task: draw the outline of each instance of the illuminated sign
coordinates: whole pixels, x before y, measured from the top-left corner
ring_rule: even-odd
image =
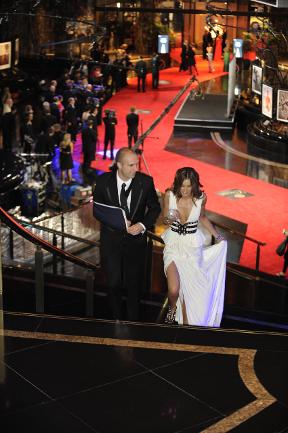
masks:
[[[158,35],[158,53],[161,54],[165,54],[169,53],[169,36],[167,35]]]
[[[243,39],[233,39],[233,52],[236,58],[242,58],[243,56]]]

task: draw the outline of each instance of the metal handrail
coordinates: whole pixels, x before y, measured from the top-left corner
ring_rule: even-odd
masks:
[[[52,215],[46,216],[37,220],[36,219],[36,223],[42,222],[46,220],[48,220],[55,217],[64,215],[64,214],[73,212],[78,210],[91,203],[92,201],[92,199],[89,200],[89,201],[82,204],[76,207],[71,208],[73,209],[68,209],[64,211],[63,210],[56,213]]]
[[[15,220],[21,223],[21,224],[26,226],[30,226],[38,230],[42,230],[59,236],[78,241],[79,242],[85,243],[92,246],[98,246],[100,245],[99,241],[94,241],[87,239],[78,237],[78,236],[73,235],[59,231],[43,226],[33,223],[20,220],[22,219],[17,219]]]
[[[215,225],[229,232],[252,242],[261,245],[259,246],[264,246],[267,244],[266,243],[259,241],[236,230],[232,229],[231,228],[227,226],[214,221],[213,222],[213,218],[209,217],[210,221]],[[60,215],[64,215],[64,214],[73,212],[78,210],[92,202],[92,199],[88,202],[84,203],[81,205],[72,209],[69,209],[65,211],[61,211],[51,216],[47,216],[40,219],[35,222],[39,223],[52,218]],[[159,238],[159,242],[163,243],[162,242],[161,238]],[[150,234],[156,236],[151,232],[149,232]],[[32,225],[32,222],[28,224]]]
[[[12,219],[16,223],[19,221],[24,225],[34,227],[37,229],[49,232],[62,237],[62,238],[66,237],[77,241],[85,243],[92,246],[99,246],[99,241],[94,241],[88,240],[72,235],[67,234],[56,230],[40,226],[34,223],[21,221],[21,220],[17,220],[13,218],[6,212],[0,207],[0,219],[3,211],[11,222]],[[260,246],[265,246],[266,243],[257,240],[241,233],[236,230],[230,228],[225,225],[215,222],[210,218],[211,222],[215,225],[231,233],[257,244],[256,261],[256,270],[259,270],[260,252]],[[63,252],[63,250],[56,247],[36,236],[32,234],[28,230],[28,233],[36,239],[36,237],[39,241],[35,242],[29,238],[28,240],[41,246],[41,240],[49,246],[49,248],[55,248],[59,251]],[[164,244],[162,238],[156,235],[152,232],[148,230],[148,235],[151,239]],[[50,250],[52,254],[60,255],[63,259],[62,255]],[[25,230],[23,226],[21,230]],[[44,245],[42,249],[46,249]],[[23,232],[20,233],[22,236]],[[87,263],[84,261],[85,265]]]
[[[87,269],[88,270],[86,280],[86,313],[89,317],[93,315],[94,289],[94,280],[93,271],[99,270],[98,266],[88,261],[82,259],[64,251],[49,243],[38,236],[33,234],[18,221],[1,207],[0,208],[0,220],[4,222],[10,229],[16,232],[21,236],[38,246],[35,255],[36,298],[36,312],[44,312],[44,288],[43,265],[43,257],[41,257],[41,248],[55,255]],[[227,266],[233,273],[252,281],[258,281],[260,278],[262,282],[270,283],[271,281],[264,277],[257,275],[248,274],[241,270],[235,269],[232,265],[228,263]],[[258,247],[265,245],[265,244],[252,238],[250,238],[221,224],[215,223],[217,225],[253,242],[257,243]],[[148,235],[150,247],[152,246],[152,240],[156,241],[164,245],[163,239],[152,232],[148,231]],[[22,222],[26,225],[36,226],[35,228],[48,231],[57,234],[64,235],[63,233],[32,223]],[[83,242],[83,239],[71,235],[72,238]],[[282,287],[281,283],[273,282],[277,286]],[[159,317],[163,314],[164,309],[162,308]],[[89,241],[94,246],[97,242]],[[149,271],[151,275],[151,265]]]
[[[44,240],[40,237],[32,233],[24,227],[13,217],[0,206],[0,220],[1,220],[14,231],[27,240],[42,248],[50,253],[60,257],[65,260],[67,260],[75,264],[94,271],[98,270],[98,267],[94,264],[88,261],[84,260],[57,247]]]
[[[0,220],[6,224],[11,229],[27,240],[36,245],[35,258],[35,296],[36,312],[44,313],[44,279],[43,256],[42,248],[53,255],[53,262],[57,256],[72,263],[87,269],[86,280],[86,316],[93,316],[94,308],[94,289],[95,271],[99,270],[98,266],[86,260],[84,260],[59,248],[55,245],[53,245],[32,233],[22,225],[13,217],[0,206]],[[56,267],[54,262],[53,267],[55,273]],[[62,237],[62,245],[64,242],[64,237]],[[55,233],[53,237],[57,237]]]
[[[247,236],[242,233],[237,231],[237,230],[232,229],[227,226],[214,221],[213,220],[213,219],[209,217],[210,221],[215,225],[225,230],[230,232],[232,234],[236,234],[236,235],[252,242],[257,244],[261,246],[265,246],[266,244],[266,243],[259,241],[249,236]]]

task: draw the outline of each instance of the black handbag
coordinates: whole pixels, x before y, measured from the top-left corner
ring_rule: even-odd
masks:
[[[285,252],[286,246],[288,239],[288,238],[285,238],[279,245],[276,250],[276,254],[280,256],[283,256]]]

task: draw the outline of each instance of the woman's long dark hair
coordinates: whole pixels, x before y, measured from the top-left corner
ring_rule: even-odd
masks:
[[[184,180],[190,180],[192,188],[192,196],[193,200],[195,199],[199,199],[202,195],[203,194],[203,190],[201,189],[203,185],[201,184],[199,179],[199,175],[196,171],[196,170],[191,167],[184,167],[177,170],[175,176],[174,181],[172,187],[172,192],[173,192],[177,199],[181,198],[181,193],[180,191]]]

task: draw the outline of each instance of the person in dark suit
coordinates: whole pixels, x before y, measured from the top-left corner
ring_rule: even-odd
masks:
[[[153,89],[157,89],[159,84],[159,77],[160,63],[160,59],[158,54],[154,52],[151,63],[152,71],[152,87]]]
[[[192,73],[198,75],[198,71],[197,69],[195,56],[195,52],[193,44],[190,44],[189,42],[187,54],[187,58],[189,73],[192,74]]]
[[[35,113],[31,112],[27,114],[25,119],[23,123],[20,128],[21,141],[23,148],[24,153],[28,153],[29,154],[33,151],[34,151],[36,137],[37,135],[35,130],[35,126],[33,121],[34,119],[34,114]]]
[[[211,45],[212,47],[213,43],[213,39],[210,30],[205,29],[202,39],[202,46],[203,60],[207,59],[207,47]]]
[[[126,121],[128,129],[127,128],[128,140],[128,146],[130,150],[132,146],[132,139],[134,139],[134,144],[135,144],[138,138],[138,130],[139,120],[139,116],[136,112],[135,106],[130,108],[130,112],[126,117]]]
[[[137,62],[135,66],[135,70],[138,80],[137,87],[137,91],[140,92],[140,87],[144,93],[146,90],[146,81],[147,69],[147,65],[142,56],[140,56],[140,58]]]
[[[71,134],[72,141],[75,142],[76,140],[77,133],[78,127],[77,110],[76,105],[76,101],[74,97],[70,97],[68,100],[68,104],[64,112],[64,122],[66,125],[67,132]]]
[[[134,321],[139,319],[139,306],[141,287],[143,281],[147,241],[146,232],[153,227],[161,210],[159,202],[152,177],[138,171],[139,161],[137,154],[128,148],[121,148],[116,155],[116,170],[103,174],[97,178],[94,194],[94,201],[108,205],[125,207],[129,226],[127,231],[116,230],[104,224],[101,225],[100,238],[100,246],[101,262],[104,268],[107,280],[109,305],[114,319],[122,319],[121,302],[121,289],[125,288],[127,292],[127,318]]]
[[[91,162],[96,159],[95,158],[96,149],[97,135],[95,129],[93,128],[94,124],[94,123],[92,119],[88,119],[87,124],[87,126],[82,129],[82,141],[83,163],[83,171],[87,172],[91,167]]]
[[[181,55],[180,53],[181,61],[179,69],[179,73],[181,71],[186,71],[188,69],[187,58],[187,53],[188,45],[187,41],[184,41],[183,45],[182,43]]]
[[[283,255],[283,259],[284,259],[282,271],[278,272],[276,275],[280,277],[285,277],[286,272],[288,268],[288,230],[285,230],[284,228],[283,233],[286,237],[285,242],[284,240],[285,247]]]
[[[117,119],[114,111],[107,109],[105,111],[105,117],[103,117],[103,121],[105,126],[104,145],[104,150],[103,159],[106,159],[106,155],[109,143],[110,141],[110,159],[114,161],[114,154],[113,154],[115,139],[115,132],[116,134],[115,126],[118,124]]]

